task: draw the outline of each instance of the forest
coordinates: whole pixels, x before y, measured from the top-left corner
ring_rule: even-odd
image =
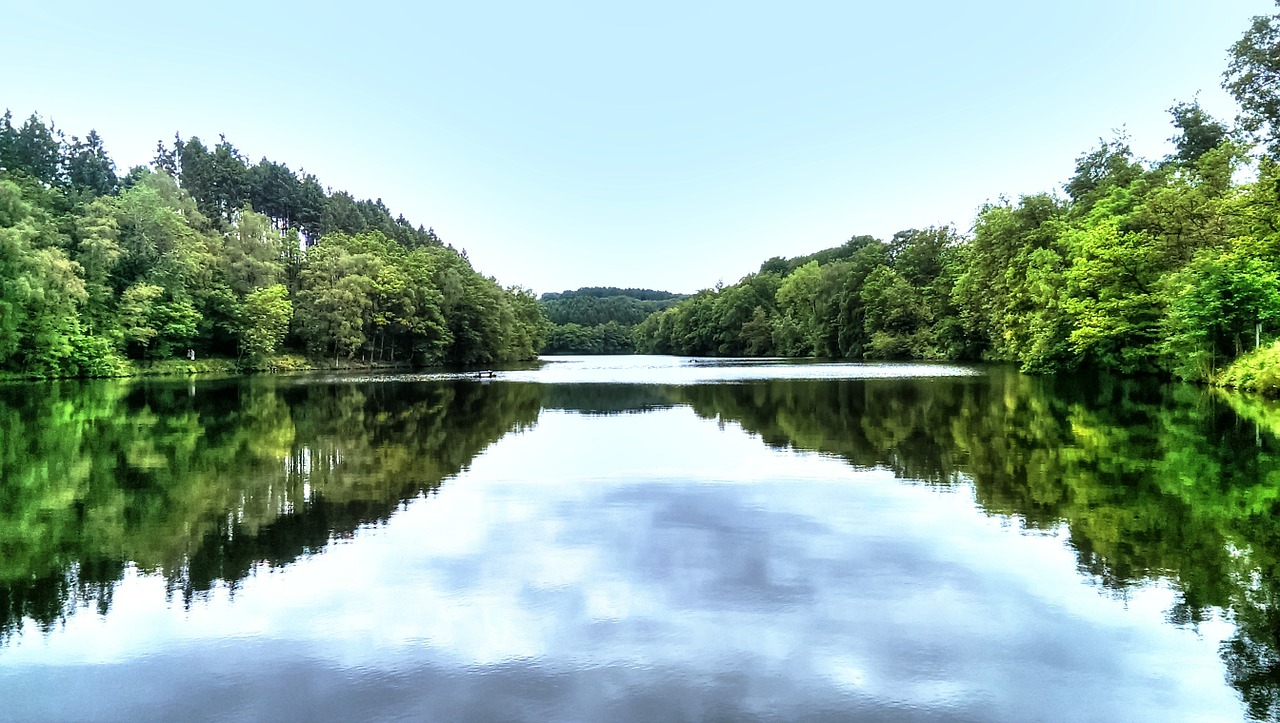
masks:
[[[864,359],[959,359],[1017,362],[1026,371],[1053,372],[1088,367],[1124,373],[1159,373],[1250,388],[1280,390],[1280,350],[1272,345],[1280,332],[1280,51],[1280,16],[1258,18],[1231,52],[1223,84],[1239,103],[1240,115],[1233,125],[1210,116],[1195,100],[1171,106],[1173,153],[1150,163],[1136,157],[1123,133],[1105,140],[1076,159],[1074,173],[1061,187],[1065,195],[1043,193],[986,204],[966,234],[949,227],[904,230],[886,241],[860,235],[838,247],[802,258],[774,258],[735,284],[704,290],[637,325],[634,343],[639,352],[698,355],[805,356]]]
[[[552,325],[547,333],[545,352],[551,354],[629,354],[635,351],[632,340],[636,326],[654,312],[670,308],[688,295],[645,289],[605,287],[586,287],[577,290],[543,294],[539,302]]]
[[[0,119],[0,374],[34,377],[117,375],[166,359],[221,357],[244,369],[276,366],[285,353],[333,363],[483,366],[533,358],[539,353],[638,353],[882,359],[986,360],[1015,363],[1028,372],[1054,372],[1086,367],[1123,373],[1154,373],[1280,393],[1280,16],[1259,17],[1230,51],[1223,84],[1240,105],[1235,121],[1214,118],[1195,100],[1172,105],[1173,153],[1153,161],[1137,158],[1122,133],[1079,155],[1061,193],[1040,193],[984,204],[969,230],[935,227],[901,231],[886,241],[863,235],[809,256],[770,259],[742,280],[685,296],[651,290],[592,287],[535,297],[529,289],[500,286],[429,229],[395,215],[379,200],[361,200],[265,157],[253,164],[223,137],[211,147],[194,137],[158,143],[153,162],[119,176],[97,133],[69,137],[35,113],[19,124],[8,111]]]
[[[232,358],[240,369],[278,364],[278,355],[285,350],[334,362],[482,365],[534,358],[543,345],[548,323],[531,290],[504,287],[474,269],[464,254],[443,243],[432,230],[393,216],[380,200],[359,200],[321,185],[316,177],[264,158],[253,165],[224,138],[211,148],[196,137],[158,144],[152,168],[137,167],[120,176],[97,133],[70,137],[35,114],[18,124],[8,111],[0,118],[0,373],[31,377],[125,375],[159,359]]]

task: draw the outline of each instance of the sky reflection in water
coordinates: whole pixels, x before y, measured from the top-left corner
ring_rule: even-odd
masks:
[[[375,525],[282,567],[259,566],[232,591],[222,584],[187,607],[166,594],[164,578],[128,570],[105,616],[82,609],[48,635],[30,626],[0,651],[0,718],[434,718],[455,720],[770,719],[881,717],[896,719],[1215,720],[1242,716],[1238,693],[1226,684],[1218,647],[1233,627],[1215,614],[1194,628],[1165,622],[1176,596],[1160,578],[1116,593],[1081,572],[1064,526],[1026,532],[1018,520],[983,513],[969,485],[942,487],[900,481],[884,467],[860,468],[818,453],[771,448],[736,424],[698,417],[689,406],[678,405],[607,416],[544,408],[533,427],[506,436],[479,455],[464,472]]]

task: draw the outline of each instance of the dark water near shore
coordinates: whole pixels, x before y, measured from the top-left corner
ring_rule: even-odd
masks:
[[[568,359],[486,380],[440,377],[259,377],[213,381],[162,380],[0,385],[0,720],[398,719],[481,720],[1227,720],[1280,718],[1280,410],[1259,400],[1179,385],[1105,378],[1039,379],[992,367],[695,362],[671,358]]]

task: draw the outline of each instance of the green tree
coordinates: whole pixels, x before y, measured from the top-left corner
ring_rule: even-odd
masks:
[[[370,255],[353,253],[345,246],[346,236],[327,236],[307,250],[306,262],[300,277],[301,287],[298,296],[298,315],[301,334],[311,352],[316,355],[333,354],[335,366],[343,355],[350,359],[367,340],[365,333],[365,316],[372,311],[376,261]]]
[[[1280,14],[1255,17],[1243,37],[1230,47],[1228,66],[1223,75],[1223,87],[1234,96],[1241,109],[1240,120],[1242,127],[1266,144],[1273,155],[1280,153]]]
[[[285,260],[287,256],[287,240],[270,218],[247,207],[236,214],[236,218],[229,231],[223,238],[220,259],[229,286],[238,295],[245,296],[255,290],[282,283],[285,278]]]
[[[1154,369],[1158,348],[1162,300],[1155,290],[1160,277],[1156,247],[1146,233],[1120,231],[1116,219],[1103,218],[1088,228],[1070,232],[1066,240],[1072,250],[1072,264],[1066,271],[1067,293],[1065,308],[1073,323],[1070,341],[1075,354],[1101,367],[1129,373]]]
[[[1063,187],[1073,203],[1073,211],[1080,216],[1086,214],[1097,201],[1107,196],[1113,189],[1127,187],[1143,174],[1143,167],[1134,159],[1127,137],[1120,135],[1109,141],[1100,138],[1098,147],[1077,157],[1074,175]]]
[[[140,283],[129,287],[121,296],[120,309],[120,322],[125,340],[142,349],[144,354],[148,350],[159,335],[162,324],[158,301],[165,291],[161,287],[144,283]]]
[[[1179,130],[1178,134],[1169,139],[1176,147],[1171,159],[1182,164],[1193,164],[1206,153],[1221,145],[1228,138],[1228,128],[1202,109],[1197,100],[1189,103],[1185,102],[1177,103],[1168,109],[1173,118],[1172,123]]]
[[[930,320],[928,308],[921,294],[895,268],[879,267],[868,276],[861,290],[861,299],[866,311],[864,324],[870,339],[867,355],[874,358],[890,359],[914,357],[928,341],[923,337]]]
[[[282,284],[276,284],[256,289],[246,296],[243,309],[243,324],[240,337],[242,353],[255,360],[265,359],[274,354],[287,333],[293,312],[292,304],[288,297],[288,289]]]
[[[114,163],[106,153],[101,139],[95,131],[91,130],[83,141],[73,136],[63,160],[65,179],[75,194],[91,198],[115,193],[119,186]]]
[[[46,186],[59,186],[62,180],[62,135],[52,124],[47,126],[34,112],[11,137],[6,150],[7,156],[4,160],[4,166],[13,171],[21,171]]]
[[[966,334],[985,350],[988,358],[1009,361],[1025,361],[1031,345],[1030,333],[1033,326],[1029,318],[1041,308],[1032,287],[1032,255],[1039,251],[1056,249],[1062,228],[1062,218],[1065,210],[1060,200],[1047,194],[1021,197],[1016,205],[1006,201],[986,205],[979,211],[965,259],[959,270],[952,295],[957,317]]]

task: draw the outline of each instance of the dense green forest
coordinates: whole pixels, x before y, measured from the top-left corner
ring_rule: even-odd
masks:
[[[429,230],[395,216],[378,200],[355,200],[349,193],[325,189],[316,177],[266,159],[252,165],[224,138],[210,149],[195,137],[158,145],[152,169],[138,166],[120,178],[97,133],[70,137],[34,114],[17,126],[8,111],[0,119],[0,371],[30,376],[110,375],[130,372],[135,362],[209,354],[233,358],[245,366],[264,365],[281,350],[305,351],[311,358],[367,362],[476,365],[533,358],[542,347],[548,325],[533,293],[520,288],[503,289]]]
[[[1028,371],[1060,371],[1085,366],[1128,373],[1161,372],[1198,380],[1212,379],[1225,364],[1280,334],[1280,37],[1280,16],[1259,18],[1232,50],[1223,85],[1240,103],[1241,115],[1234,127],[1207,114],[1195,100],[1171,107],[1174,153],[1150,163],[1135,157],[1122,134],[1080,155],[1061,195],[1044,193],[984,205],[968,234],[949,227],[905,230],[886,241],[860,235],[839,247],[796,259],[773,258],[734,285],[705,290],[638,325],[634,341],[639,352],[702,355],[763,355],[885,359],[982,359],[1017,362]]]
[[[606,287],[589,287],[571,291],[544,294],[539,302],[553,326],[548,330],[545,351],[552,354],[624,354],[634,352],[632,340],[635,326],[655,312],[672,307],[688,295],[645,289]]]

